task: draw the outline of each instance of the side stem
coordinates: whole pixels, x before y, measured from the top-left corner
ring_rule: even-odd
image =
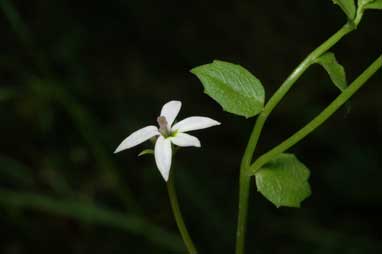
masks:
[[[258,158],[249,169],[252,175],[258,170],[266,163],[276,156],[285,151],[297,143],[308,135],[312,132],[322,124],[332,115],[364,85],[368,79],[378,71],[382,66],[382,56],[379,56],[360,76],[331,103],[317,116],[305,126],[290,137],[275,147]]]
[[[171,169],[169,178],[167,184],[167,188],[170,201],[174,217],[183,240],[189,253],[190,254],[197,254],[197,251],[195,246],[190,236],[186,226],[183,219],[179,206],[174,183],[173,170],[172,171]]]
[[[274,93],[265,106],[263,112],[259,116],[257,120],[255,125],[253,134],[256,135],[254,144],[249,144],[250,148],[250,153],[253,154],[259,137],[261,133],[263,127],[268,117],[273,110],[284,97],[294,84],[311,65],[314,64],[316,59],[326,52],[331,48],[340,40],[347,34],[354,30],[355,28],[353,24],[347,23],[327,40],[318,47],[307,56],[294,70],[282,84],[276,92]]]

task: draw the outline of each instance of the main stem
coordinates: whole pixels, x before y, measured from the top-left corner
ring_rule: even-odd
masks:
[[[308,135],[312,132],[322,124],[332,115],[355,93],[365,84],[367,80],[379,70],[382,66],[382,54],[346,89],[331,103],[317,116],[310,122],[290,137],[275,147],[258,158],[254,164],[250,168],[251,174],[253,174],[259,169],[266,163],[276,156],[280,154],[288,149],[297,143]]]
[[[174,183],[173,170],[172,171],[171,169],[169,178],[167,184],[167,188],[170,201],[174,217],[183,240],[189,253],[190,254],[197,254],[197,251],[195,246],[189,234],[186,226],[183,219],[179,206]]]
[[[288,77],[270,99],[257,119],[242,159],[240,171],[239,201],[238,214],[238,220],[236,238],[236,254],[244,254],[245,248],[245,239],[247,215],[250,184],[250,178],[251,176],[249,171],[253,156],[255,150],[264,125],[269,115],[294,84],[308,68],[308,67],[314,63],[317,58],[326,52],[338,42],[343,37],[356,28],[353,24],[347,23],[327,40],[312,52],[300,63]]]

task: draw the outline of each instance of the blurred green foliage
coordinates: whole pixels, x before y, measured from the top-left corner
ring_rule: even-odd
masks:
[[[253,122],[225,114],[213,101],[203,94],[199,82],[188,72],[191,68],[219,59],[235,62],[254,72],[263,83],[267,99],[297,63],[312,49],[343,24],[343,16],[339,8],[333,8],[331,1],[249,1],[194,1],[190,2],[141,0],[137,1],[42,1],[0,0],[0,25],[1,43],[0,76],[0,252],[5,254],[46,253],[180,253],[184,250],[171,215],[164,184],[150,156],[136,157],[142,147],[114,156],[113,151],[120,141],[132,131],[153,121],[163,103],[172,99],[183,100],[184,115],[199,114],[207,115],[224,123],[218,128],[198,134],[203,148],[179,152],[175,161],[176,181],[181,205],[192,235],[202,253],[233,253],[236,216],[238,165]],[[286,208],[276,209],[258,194],[253,197],[249,226],[248,253],[256,248],[256,253],[382,253],[381,229],[382,193],[380,186],[382,175],[382,130],[381,75],[370,80],[352,100],[350,110],[342,110],[310,137],[293,149],[312,171],[312,197],[303,203],[300,210]],[[338,94],[324,70],[314,65],[299,82],[277,109],[267,125],[261,142],[259,154],[289,135],[308,121]],[[369,11],[358,29],[335,47],[336,57],[345,67],[350,81],[360,73],[381,50],[382,36],[379,31],[382,20],[380,13]]]

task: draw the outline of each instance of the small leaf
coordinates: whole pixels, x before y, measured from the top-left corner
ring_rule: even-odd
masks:
[[[222,106],[224,110],[237,115],[243,116],[248,118],[257,115],[263,109],[265,93],[261,82],[247,70],[239,65],[216,60],[213,63],[200,66],[193,69],[190,71],[200,79],[205,89],[205,93],[210,96]]]
[[[348,19],[353,20],[355,17],[356,12],[356,8],[355,5],[354,0],[332,0],[333,3],[339,5],[340,7],[346,15],[347,15]]]
[[[331,79],[335,85],[337,87],[342,91],[346,89],[347,87],[346,74],[344,68],[341,64],[339,64],[333,52],[328,52],[317,58],[315,62],[321,65],[328,73]]]
[[[364,9],[375,9],[382,10],[382,0],[376,0],[364,6]]]
[[[138,154],[138,157],[149,154],[154,154],[154,150],[152,149],[146,149],[144,150]]]
[[[278,207],[282,206],[295,207],[300,207],[300,203],[309,196],[310,196],[311,192],[310,186],[308,180],[310,173],[307,167],[303,164],[292,154],[281,154],[265,165],[255,174],[257,189],[271,202]]]

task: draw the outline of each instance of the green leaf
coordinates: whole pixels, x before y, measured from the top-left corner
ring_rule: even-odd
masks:
[[[309,196],[310,196],[311,192],[310,186],[308,180],[310,173],[307,167],[303,164],[292,154],[281,154],[262,167],[255,175],[257,188],[268,200],[278,207],[282,206],[295,207],[300,207],[300,203]]]
[[[338,62],[333,52],[328,52],[317,58],[315,62],[321,65],[328,73],[331,79],[335,85],[337,87],[342,91],[346,89],[347,87],[346,75],[344,67],[340,64]]]
[[[231,113],[249,118],[259,114],[263,109],[265,93],[261,82],[247,70],[239,65],[216,60],[212,63],[196,67],[190,71],[199,78],[205,89],[205,93],[210,96],[222,106],[224,110]]]
[[[376,0],[370,3],[365,5],[364,8],[365,9],[375,9],[382,10],[382,0]]]
[[[138,157],[149,154],[154,154],[154,150],[152,149],[146,149],[144,150],[138,154]]]
[[[356,8],[355,5],[354,0],[332,0],[333,3],[339,5],[340,7],[346,15],[347,15],[348,19],[353,20],[355,17],[356,12]]]

